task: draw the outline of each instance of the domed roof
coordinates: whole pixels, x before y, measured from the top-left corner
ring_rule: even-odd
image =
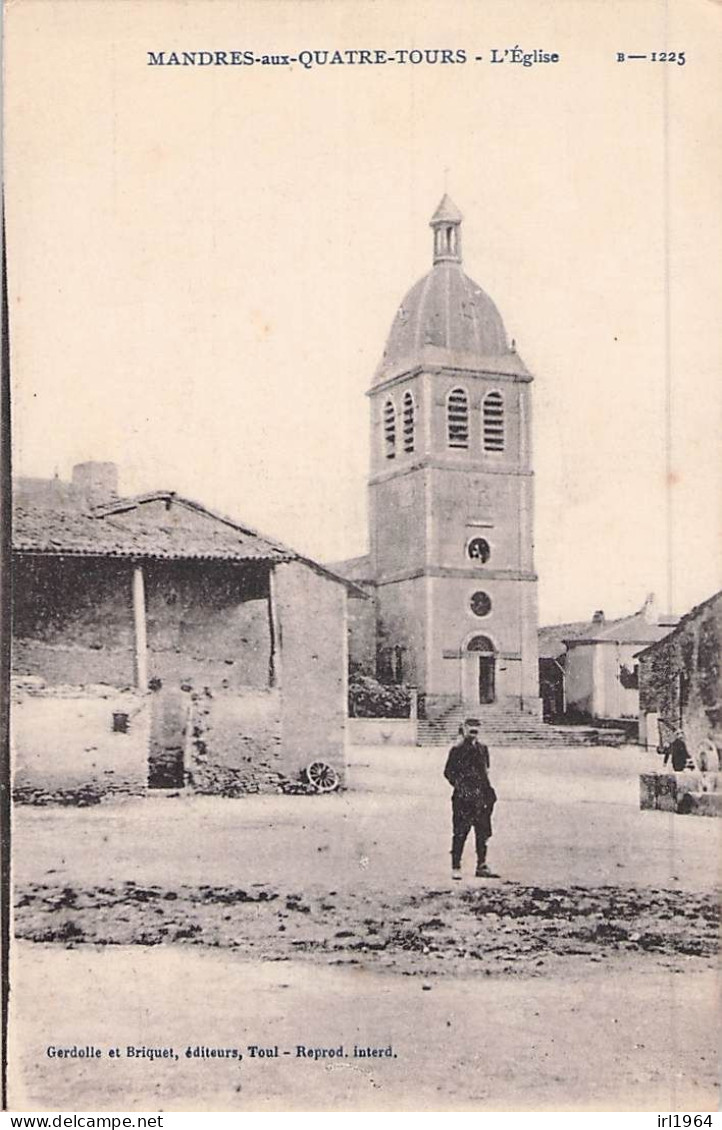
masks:
[[[501,315],[490,296],[464,273],[461,265],[460,242],[461,215],[446,195],[430,222],[434,232],[434,264],[431,271],[410,289],[397,311],[376,376],[376,384],[404,370],[423,363],[504,372],[526,372],[513,347],[510,348]]]

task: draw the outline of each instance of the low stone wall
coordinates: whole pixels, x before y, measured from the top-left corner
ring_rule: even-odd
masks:
[[[41,678],[27,677],[14,681],[11,712],[13,795],[19,803],[91,804],[115,795],[144,795],[149,789],[149,770],[155,712],[154,765],[164,756],[181,764],[177,785],[163,787],[188,788],[198,793],[227,796],[294,791],[299,785],[299,758],[291,740],[287,749],[282,739],[282,706],[280,690],[251,688],[217,693],[188,692],[186,709],[178,711],[178,724],[166,738],[158,728],[158,711],[163,709],[159,694],[102,685],[80,686],[46,686]]]
[[[221,696],[195,701],[192,717],[192,731],[187,751],[187,782],[196,792],[229,796],[263,792],[279,792],[290,778],[296,776],[284,755],[281,739],[281,702],[279,692],[268,690]]]
[[[39,681],[25,680],[13,687],[11,713],[12,785],[16,800],[27,803],[95,803],[107,795],[142,795],[147,787],[150,711],[146,697],[133,690],[119,690],[103,685],[83,687],[63,686],[44,687]]]
[[[717,773],[706,773],[686,771],[677,773],[646,773],[640,775],[640,808],[664,811],[687,815],[714,816],[722,816],[722,775]]]
[[[347,722],[347,731],[349,743],[353,745],[415,745],[417,736],[417,724],[415,719],[381,719],[349,718]]]

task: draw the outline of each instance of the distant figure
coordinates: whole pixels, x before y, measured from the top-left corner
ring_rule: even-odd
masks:
[[[461,860],[466,839],[473,826],[475,833],[477,860],[476,877],[489,877],[493,874],[486,865],[487,843],[492,834],[491,816],[497,797],[489,779],[490,758],[488,748],[478,740],[480,722],[476,718],[467,718],[460,730],[459,737],[450,750],[444,771],[444,776],[454,788],[452,799],[452,879],[459,880],[461,876]]]
[[[663,765],[666,765],[671,759],[672,769],[676,772],[684,771],[688,763],[689,757],[687,747],[684,738],[682,734],[677,734],[671,744],[667,746],[664,755]]]

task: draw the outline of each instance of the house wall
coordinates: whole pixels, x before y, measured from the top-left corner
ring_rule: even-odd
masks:
[[[144,723],[133,723],[127,735],[107,732],[117,695],[136,681],[131,563],[99,558],[20,558],[15,571],[14,674],[31,678],[37,693],[22,695],[13,705],[19,788],[25,797],[85,789],[94,795],[126,791],[144,791],[157,768],[174,761],[178,770],[177,785],[189,784],[199,791],[232,794],[278,787],[281,774],[280,695],[270,693],[271,637],[267,566],[212,562],[144,562],[147,616],[148,674],[152,689],[145,697],[130,690]],[[88,683],[102,685],[103,696]]]
[[[272,587],[280,649],[279,677],[281,689],[281,730],[285,771],[294,776],[312,761],[321,760],[331,764],[343,779],[345,729],[347,705],[347,655],[346,588],[298,561],[277,564],[273,569]]]
[[[710,741],[722,751],[722,602],[721,596],[701,607],[698,612],[667,638],[639,657],[639,708],[642,715],[657,714],[662,725],[662,734],[681,727],[690,753],[696,759],[701,748]]]
[[[12,777],[14,795],[21,801],[40,803],[51,801],[92,802],[106,795],[143,794],[147,785],[150,708],[146,697],[132,690],[117,691],[105,686],[39,686],[21,682],[13,690],[11,716]],[[113,713],[128,715],[127,732],[113,731]]]
[[[605,672],[607,687],[607,718],[637,718],[639,709],[639,688],[624,687],[619,677],[621,668],[633,671],[637,663],[636,656],[642,645],[638,643],[624,643],[608,649],[613,654],[608,658]]]
[[[426,685],[426,640],[424,630],[424,621],[427,614],[426,594],[429,582],[424,576],[380,586],[377,590],[377,642],[379,653],[399,646],[402,650],[403,682],[424,690]]]
[[[584,644],[569,648],[565,661],[566,679],[566,698],[568,711],[574,711],[593,716],[595,707],[594,694],[595,673],[594,668],[594,646],[590,644]]]
[[[570,645],[565,659],[567,710],[594,718],[609,720],[638,717],[638,689],[623,686],[620,680],[620,668],[625,667],[631,671],[636,664],[635,656],[643,645],[639,643],[620,643],[613,641],[596,642]]]
[[[13,635],[12,664],[13,674],[37,676],[50,685],[78,685],[92,681],[118,687],[132,686],[134,682],[134,636],[132,602],[132,568],[130,563],[98,558],[35,557],[28,555],[15,560],[13,574]]]
[[[194,695],[189,707],[190,736],[187,742],[185,763],[187,782],[196,792],[236,796],[251,793],[277,791],[290,775],[281,737],[281,692],[275,689],[249,690],[238,692],[226,692],[218,696]]]
[[[369,590],[367,599],[350,596],[347,603],[348,625],[347,633],[348,639],[349,671],[376,678],[377,670],[377,651],[376,634],[377,626],[376,595],[375,590]]]
[[[220,690],[268,687],[271,653],[267,567],[220,562],[155,562],[144,565],[147,618],[148,672],[150,678],[160,678],[164,686],[179,688],[183,685]]]

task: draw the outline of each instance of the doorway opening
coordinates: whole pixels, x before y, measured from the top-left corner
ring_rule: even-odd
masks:
[[[464,659],[464,697],[466,701],[480,705],[488,705],[496,702],[496,650],[492,641],[487,636],[479,635],[474,637],[468,642]]]
[[[148,774],[148,788],[153,789],[182,789],[186,782],[185,749],[191,723],[191,702],[188,695],[178,690],[163,687],[152,697],[151,729]]]

